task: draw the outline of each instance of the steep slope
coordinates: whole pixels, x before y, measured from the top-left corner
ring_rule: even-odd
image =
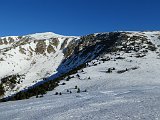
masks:
[[[38,84],[42,81],[52,80],[65,73],[97,57],[101,53],[103,49],[107,49],[114,44],[115,40],[113,41],[110,37],[118,38],[119,33],[108,33],[98,36],[94,34],[79,38],[80,37],[70,37],[59,35],[52,33],[39,33],[35,34],[18,37],[16,38],[20,38],[12,43],[9,43],[9,47],[1,49],[1,64],[3,69],[1,69],[1,83],[4,88],[5,92],[2,97],[7,97],[16,93],[22,90],[28,89],[30,86]],[[106,44],[102,44],[105,42]],[[107,44],[106,39],[108,42]],[[8,37],[11,38],[13,37]]]
[[[160,42],[159,35],[160,37],[160,32],[120,32],[115,34],[111,33],[100,33],[86,36],[80,40],[84,39],[91,41],[97,41],[95,45],[94,42],[90,42],[92,43],[88,50],[88,45],[76,54],[78,57],[81,53],[85,54],[90,49],[89,53],[94,53],[92,47],[95,48],[100,45],[101,46],[99,50],[98,55],[92,54],[96,57],[86,63],[86,67],[81,69],[76,73],[68,76],[59,82],[59,86],[55,88],[55,90],[49,92],[41,98],[32,97],[32,98],[28,100],[18,101],[12,101],[0,104],[0,119],[22,119],[27,120],[31,119],[48,120],[86,120],[90,119],[95,120],[99,119],[102,120],[134,120],[139,119],[156,120],[160,119],[160,105],[159,101],[160,95],[160,82],[159,78],[160,76],[159,72],[160,66]],[[76,62],[77,60],[74,53],[73,55],[63,62],[60,66],[66,65],[69,59],[74,64],[73,57]],[[111,38],[115,41],[108,46],[105,46]],[[89,37],[93,36],[94,39]],[[90,57],[86,58],[89,59]]]
[[[36,33],[38,34],[29,35],[18,37],[5,37],[1,39],[0,52],[0,64],[2,69],[0,69],[0,77],[6,92],[5,95],[6,96],[13,94],[38,82],[44,80],[44,78],[56,73],[58,67],[64,58],[63,52],[62,52],[72,40],[76,40],[80,38],[78,37],[71,37],[63,36],[52,33]]]

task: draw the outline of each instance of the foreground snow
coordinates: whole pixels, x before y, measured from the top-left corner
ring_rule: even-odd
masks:
[[[160,101],[159,103],[160,95],[160,86],[142,86],[140,87],[133,87],[122,89],[116,89],[113,91],[99,91],[91,92],[80,94],[73,94],[58,96],[51,94],[46,96],[42,98],[26,100],[13,102],[1,103],[0,106],[0,119],[3,120],[99,120],[97,119],[104,120],[134,120],[143,119],[152,120],[156,120],[160,119]]]

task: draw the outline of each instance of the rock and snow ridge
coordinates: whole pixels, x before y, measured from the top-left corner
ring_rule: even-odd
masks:
[[[95,34],[85,37],[85,45],[96,47],[102,45],[97,41],[101,40],[102,36],[106,39],[112,38],[118,40],[116,42],[110,50],[104,51],[106,48],[95,58],[90,59],[87,63],[87,66],[76,73],[71,75],[69,80],[66,78],[60,82],[58,87],[54,90],[49,92],[41,98],[37,98],[33,97],[28,100],[16,101],[12,101],[0,104],[0,119],[4,120],[19,119],[27,120],[31,119],[46,120],[95,120],[99,119],[102,120],[140,120],[144,119],[151,120],[160,120],[160,105],[159,101],[160,95],[160,76],[159,72],[160,66],[160,38],[159,40],[160,32],[156,31],[157,32],[121,32],[118,38],[105,36],[109,33]],[[55,62],[57,54],[61,54],[57,59],[58,62],[60,56],[63,55],[68,59],[63,62],[70,67],[69,63],[74,64],[73,59],[77,59],[73,56],[69,57],[60,50],[61,46],[55,47],[56,52],[48,53],[47,50],[38,54],[34,53],[36,45],[32,43],[33,54],[30,59],[33,59],[37,62],[29,69],[26,68],[31,64],[26,65],[22,70],[29,74],[25,69],[30,70],[29,72],[34,72],[32,78],[36,72],[43,74],[39,70],[45,71],[44,66],[48,64],[46,69],[50,69],[51,64]],[[19,54],[15,58],[21,57],[19,59],[25,58],[29,54],[18,53],[19,49],[16,47],[10,51],[18,50],[13,54],[12,52],[4,51],[5,57],[1,54],[2,57],[9,62],[12,67],[11,60],[14,64],[14,59],[8,59],[14,55]],[[80,51],[81,55],[80,60],[84,57],[88,59],[91,58],[82,55],[88,52]],[[78,38],[72,42],[73,45],[76,41],[84,43]],[[1,66],[5,65],[7,67],[4,60],[0,62]],[[76,85],[80,89],[80,93],[77,93]],[[94,36],[99,39],[96,39],[96,44],[94,44],[95,39],[91,38]],[[29,45],[27,42],[27,47],[21,46],[26,50]],[[83,50],[83,46],[79,46],[79,50]],[[55,95],[56,92],[63,94],[61,95]],[[27,79],[22,81],[27,82]],[[19,62],[16,58],[15,61]],[[11,75],[13,74],[11,70]],[[71,44],[68,44],[69,47]],[[5,67],[3,67],[4,71]]]
[[[160,31],[154,31],[152,32],[124,32],[102,33],[98,33],[85,36],[81,37],[68,36],[64,36],[49,32],[43,33],[38,33],[30,35],[27,35],[19,37],[3,37],[0,39],[1,45],[0,43],[0,62],[1,66],[0,73],[1,82],[2,82],[5,89],[5,93],[3,97],[7,97],[27,88],[41,81],[48,79],[52,80],[56,74],[60,73],[64,73],[82,64],[86,63],[102,56],[102,57],[109,53],[111,53],[106,57],[114,60],[119,59],[123,59],[123,55],[129,55],[126,57],[140,58],[142,59],[150,53],[150,51],[155,52],[155,50],[158,58],[159,56],[159,48],[157,47],[160,43],[159,41]],[[121,72],[126,71],[122,69],[116,72]],[[5,48],[1,47],[1,46],[6,45]],[[113,58],[112,56],[116,56],[118,58]],[[133,66],[129,69],[139,66],[138,66]],[[10,80],[13,79],[13,81]]]
[[[152,32],[120,32],[120,34],[113,34],[108,37],[107,33],[98,34],[85,37],[85,42],[86,46],[92,46],[89,48],[96,48],[96,45],[103,47],[99,42],[99,39],[103,41],[102,37],[109,42],[109,39],[116,39],[116,41],[109,50],[104,47],[103,52],[99,52],[98,56],[92,59],[93,58],[82,56],[88,52],[86,51],[84,52],[80,50],[87,49],[80,46],[79,47],[80,53],[75,55],[83,54],[78,60],[83,60],[82,57],[92,60],[87,62],[87,66],[79,71],[75,74],[70,75],[70,79],[66,78],[60,82],[58,87],[55,88],[55,90],[49,92],[41,98],[32,97],[31,99],[19,101],[12,101],[0,104],[0,119],[5,120],[17,119],[30,120],[28,119],[49,120],[99,120],[140,120],[144,119],[149,120],[160,120],[160,104],[159,100],[160,96],[160,76],[159,72],[160,66],[160,42],[159,35],[160,37],[160,32],[156,31],[157,32]],[[71,65],[68,63],[74,64],[74,60],[73,62],[72,59],[76,60],[73,54],[65,60],[63,65]],[[36,56],[36,60],[46,56],[40,53],[40,57]],[[61,93],[61,95],[55,95],[56,92]],[[81,42],[84,44],[81,40],[77,39],[76,41]],[[79,87],[81,93],[77,93]],[[66,56],[65,52],[60,54]],[[42,66],[36,69],[41,69]],[[39,61],[38,65],[42,63]],[[93,39],[94,36],[97,39]],[[67,44],[70,46],[72,44]],[[45,51],[46,55],[48,53]],[[53,58],[51,56],[50,60]],[[96,41],[96,44],[93,43]],[[71,43],[75,43],[75,41]],[[102,42],[103,44],[106,42]]]
[[[67,46],[71,41],[79,39],[79,37],[68,36],[64,36],[49,32],[45,33],[39,33],[23,36],[19,36],[1,37],[0,40],[0,64],[2,69],[0,69],[0,79],[7,78],[3,80],[5,89],[6,92],[4,97],[6,97],[24,89],[32,85],[33,85],[39,81],[41,81],[46,77],[48,77],[53,74],[57,72],[56,70],[58,66],[64,58],[62,52]],[[10,78],[14,77],[17,77],[15,80],[14,83],[6,81]],[[17,83],[15,85],[15,82],[19,82]],[[19,77],[16,75],[21,76]]]

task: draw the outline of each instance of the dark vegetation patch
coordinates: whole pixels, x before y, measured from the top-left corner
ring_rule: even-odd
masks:
[[[35,52],[37,53],[35,54],[45,54],[46,48],[46,44],[44,40],[39,40],[36,46]]]
[[[36,97],[40,96],[42,97],[45,93],[46,95],[47,91],[51,91],[55,89],[55,86],[56,88],[59,84],[58,83],[65,78],[70,75],[73,74],[77,73],[78,71],[79,70],[87,66],[85,65],[87,64],[83,64],[71,70],[67,73],[66,73],[55,79],[48,81],[47,81],[42,84],[35,86],[33,86],[27,89],[28,90],[21,91],[14,95],[6,98],[4,98],[0,100],[1,102],[12,101],[17,100],[28,99],[33,96],[37,96]]]
[[[0,85],[0,97],[4,95],[5,91],[2,83]]]
[[[8,88],[12,89],[17,85],[15,84],[20,84],[21,83],[24,76],[25,75],[21,75],[17,74],[18,75],[12,75],[5,77],[1,79],[1,83],[2,85],[7,87]]]
[[[119,70],[116,72],[120,74],[131,70],[135,70],[139,68],[137,67],[133,67],[132,68],[128,68],[121,70]]]
[[[0,58],[0,61],[6,61],[2,58]]]
[[[26,54],[26,50],[20,46],[19,47],[19,52],[22,54]]]
[[[59,42],[58,38],[50,38],[50,44],[56,47],[58,46]]]
[[[55,53],[55,51],[52,45],[49,45],[47,48],[47,52],[50,54],[51,53]]]

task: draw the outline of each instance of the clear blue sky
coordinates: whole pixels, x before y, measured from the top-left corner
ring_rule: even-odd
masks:
[[[0,0],[0,36],[11,35],[21,35],[38,32],[47,32],[51,31],[59,34],[70,35],[83,35],[96,32],[103,32],[125,30],[141,30],[139,31],[148,30],[160,30],[160,0]]]

